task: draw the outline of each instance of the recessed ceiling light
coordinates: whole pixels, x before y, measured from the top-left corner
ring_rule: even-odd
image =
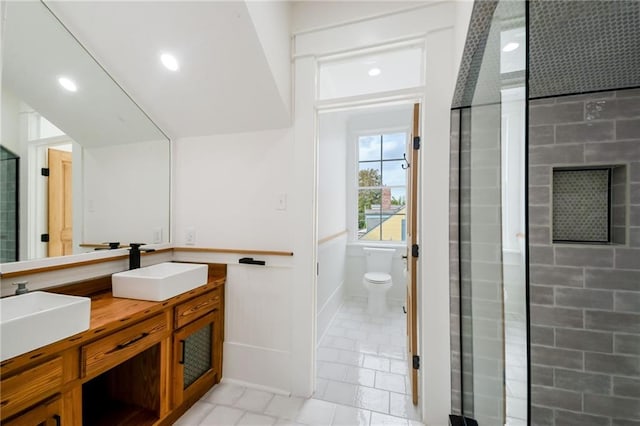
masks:
[[[372,68],[368,71],[368,75],[373,77],[381,74],[381,70],[379,68],[375,67],[373,68]]]
[[[163,53],[160,57],[162,64],[168,69],[172,71],[176,71],[179,69],[179,65],[177,59],[172,55],[168,53]]]
[[[519,43],[515,42],[509,42],[502,48],[503,52],[510,52],[518,48],[519,47]]]
[[[77,87],[76,83],[72,80],[66,77],[59,77],[58,80],[59,84],[68,91],[75,92],[77,91]]]

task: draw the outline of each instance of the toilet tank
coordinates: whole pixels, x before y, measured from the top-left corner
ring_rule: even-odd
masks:
[[[366,263],[366,272],[378,272],[391,273],[392,258],[395,251],[395,249],[365,247],[363,250],[365,255]]]

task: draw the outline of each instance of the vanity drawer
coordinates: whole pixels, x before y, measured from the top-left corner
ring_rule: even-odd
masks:
[[[42,399],[60,391],[63,380],[63,362],[61,356],[56,358],[2,380],[0,388],[0,405],[3,419],[25,408]]]
[[[91,376],[107,370],[123,362],[155,344],[159,342],[168,335],[168,325],[165,313],[156,316],[124,329],[82,347],[81,352],[81,377]]]
[[[222,295],[221,287],[216,288],[216,289],[190,300],[175,307],[175,330],[201,317],[207,313],[215,309],[220,307]]]

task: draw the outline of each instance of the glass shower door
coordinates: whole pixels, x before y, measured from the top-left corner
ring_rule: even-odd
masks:
[[[526,119],[525,56],[526,52],[525,1],[503,1],[494,3],[495,9],[486,13],[491,16],[490,25],[481,36],[486,38],[484,49],[474,58],[469,89],[473,94],[468,103],[459,109],[459,162],[458,166],[459,190],[458,204],[460,311],[461,413],[483,425],[527,425],[528,388],[527,377],[527,320],[525,218],[525,137]]]

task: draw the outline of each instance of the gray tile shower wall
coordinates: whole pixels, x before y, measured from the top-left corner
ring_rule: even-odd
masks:
[[[640,425],[640,194],[640,90],[625,90],[531,101],[529,111],[529,225],[531,329],[531,424],[549,426],[572,425]],[[593,166],[612,167],[611,194],[611,244],[553,243],[552,201],[553,197],[553,168]]]
[[[3,147],[3,152],[0,159],[0,263],[18,261],[18,254],[16,250],[18,234],[17,229],[17,198],[18,184],[17,180],[18,164],[18,159],[5,156]]]

